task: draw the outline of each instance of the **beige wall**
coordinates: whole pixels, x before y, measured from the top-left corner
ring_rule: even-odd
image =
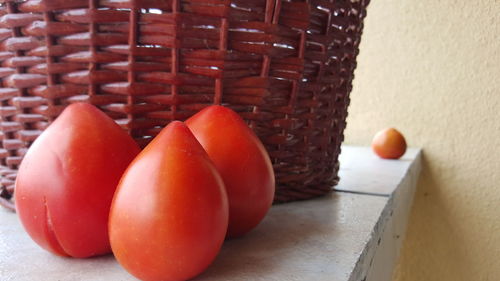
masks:
[[[424,147],[424,168],[418,187],[400,262],[395,273],[395,280],[454,280],[500,280],[500,0],[467,1],[445,0],[440,1],[422,0],[373,0],[370,5],[359,57],[346,132],[346,143],[368,145],[374,133],[383,127],[394,126],[404,133],[410,146]]]

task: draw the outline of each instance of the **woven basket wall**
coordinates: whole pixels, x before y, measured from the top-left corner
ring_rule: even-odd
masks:
[[[276,202],[306,199],[327,193],[337,181],[338,161],[358,48],[368,0],[101,0],[2,0],[0,8],[0,117],[0,143],[1,205],[13,208],[12,198],[17,167],[31,143],[69,103],[83,101],[96,105],[113,118],[143,146],[173,119],[183,120],[210,104],[223,104],[237,111],[251,126],[266,146],[273,162],[277,178]]]

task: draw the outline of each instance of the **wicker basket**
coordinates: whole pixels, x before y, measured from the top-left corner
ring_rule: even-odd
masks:
[[[251,126],[266,146],[274,164],[277,180],[276,203],[310,198],[327,193],[337,181],[338,160],[360,38],[368,0],[101,0],[1,0],[0,13],[0,89],[1,141],[0,145],[1,205],[14,209],[12,198],[17,167],[30,144],[65,107],[72,102],[85,101],[98,106],[132,135],[143,146],[173,119],[183,120],[210,104],[223,104],[236,110]]]

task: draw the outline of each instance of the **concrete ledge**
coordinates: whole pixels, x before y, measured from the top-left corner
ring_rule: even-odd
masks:
[[[340,183],[333,193],[317,199],[274,206],[262,224],[242,239],[226,241],[220,254],[212,266],[195,280],[331,280],[336,281],[389,280],[405,234],[408,215],[420,169],[420,150],[411,148],[401,160],[383,160],[378,158],[366,147],[344,146],[341,158]],[[112,256],[84,259],[61,258],[44,251],[31,241],[22,228],[15,214],[0,209],[0,275],[2,280],[136,280],[119,266]]]

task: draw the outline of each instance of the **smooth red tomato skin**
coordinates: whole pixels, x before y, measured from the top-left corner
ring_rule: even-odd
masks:
[[[130,165],[121,180],[113,201],[109,220],[110,238],[113,251],[119,263],[133,275],[142,280],[184,280],[192,278],[206,269],[220,251],[227,230],[228,218],[228,203],[223,181],[204,150],[186,126],[182,122],[174,121],[164,128],[160,133],[137,157]]]
[[[374,137],[371,145],[374,152],[380,157],[384,159],[398,159],[406,153],[407,145],[404,136],[400,132],[393,128],[388,128],[378,132]]]
[[[110,118],[90,104],[78,103],[67,107],[62,113],[34,142],[21,163],[17,176],[15,192],[16,208],[21,222],[32,239],[42,247],[58,255],[82,258],[109,253],[110,248],[107,225],[110,206],[115,189],[123,172],[140,150],[137,144]]]
[[[272,205],[275,191],[275,180],[273,168],[269,157],[264,147],[258,138],[237,113],[228,108],[221,106],[210,106],[191,117],[186,123],[203,147],[217,168],[223,179],[225,184],[229,202],[229,223],[227,237],[232,238],[244,235],[260,223]]]

